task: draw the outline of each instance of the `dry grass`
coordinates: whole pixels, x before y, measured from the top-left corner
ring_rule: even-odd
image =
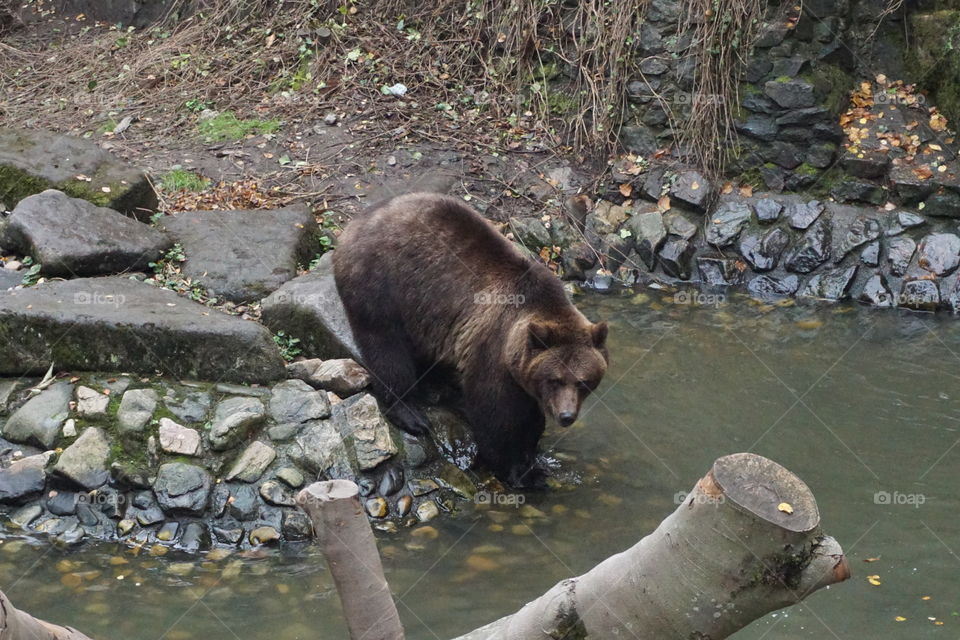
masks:
[[[738,89],[742,72],[752,49],[768,3],[764,0],[734,0],[718,4],[713,0],[686,0],[687,15],[681,19],[682,29],[692,32],[691,54],[695,59],[697,71],[690,114],[683,124],[674,123],[675,128],[680,131],[681,146],[690,150],[697,164],[713,174],[722,173],[726,155],[723,151],[736,148],[737,136],[734,126],[735,114],[740,101]]]
[[[335,104],[359,104],[383,111],[384,130],[398,127],[432,141],[481,141],[509,148],[519,140],[539,140],[552,149],[572,150],[581,157],[605,158],[616,150],[616,137],[625,111],[625,86],[635,73],[637,35],[647,0],[584,0],[574,3],[516,0],[360,1],[340,6],[329,0],[208,0],[205,10],[185,20],[139,31],[76,22],[51,41],[49,32],[21,32],[0,47],[0,118],[64,130],[94,130],[101,123],[130,115],[150,114],[138,130],[169,133],[195,126],[195,111],[207,106],[236,111],[240,117],[319,118]],[[693,29],[701,72],[694,99],[704,104],[679,131],[705,166],[716,167],[716,150],[733,136],[731,113],[740,66],[763,8],[761,0],[741,0],[723,4],[722,14],[706,21],[697,18],[712,10],[713,0],[687,0],[683,29]],[[409,90],[403,102],[384,97],[383,88],[402,82]]]

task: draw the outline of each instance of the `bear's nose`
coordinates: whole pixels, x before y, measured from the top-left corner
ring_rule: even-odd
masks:
[[[558,415],[558,421],[561,426],[567,427],[573,424],[577,418],[577,414],[575,412],[571,412],[563,412]]]

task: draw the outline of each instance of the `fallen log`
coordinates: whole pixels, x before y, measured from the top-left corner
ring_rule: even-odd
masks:
[[[770,611],[797,603],[818,589],[847,579],[851,574],[839,543],[822,533],[817,505],[808,487],[792,473],[762,456],[745,453],[721,457],[670,517],[632,548],[609,558],[584,575],[563,581],[516,613],[464,635],[456,640],[550,640],[556,638],[633,638],[637,640],[707,638],[714,640],[724,639]]]
[[[15,608],[6,595],[0,592],[0,640],[90,640],[87,636],[73,628],[55,625],[35,618],[29,614]]]

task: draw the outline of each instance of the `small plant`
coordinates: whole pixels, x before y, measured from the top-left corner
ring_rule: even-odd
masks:
[[[272,338],[277,345],[283,358],[288,361],[292,361],[297,356],[301,354],[302,350],[299,345],[300,339],[287,335],[284,331],[278,331]]]
[[[183,169],[173,169],[165,174],[161,182],[161,188],[165,191],[171,192],[178,191],[202,191],[209,185],[210,180],[190,171]]]
[[[232,111],[225,111],[212,118],[201,121],[198,125],[199,133],[211,141],[239,140],[250,134],[263,134],[277,132],[281,123],[277,120],[260,120],[256,119],[242,120],[238,119]]]
[[[31,266],[22,278],[22,285],[27,286],[31,286],[37,283],[40,278],[40,272],[43,264],[37,263]],[[27,264],[26,259],[23,264]]]
[[[184,106],[188,111],[195,112],[201,112],[212,107],[214,102],[201,99],[190,99],[185,102]]]

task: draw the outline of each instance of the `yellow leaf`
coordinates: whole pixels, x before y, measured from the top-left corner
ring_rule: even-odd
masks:
[[[902,616],[896,616],[895,619],[895,621],[900,622],[906,621],[908,619]]]
[[[789,503],[783,502],[778,505],[778,510],[791,515],[794,511],[793,507]]]
[[[882,584],[880,580],[879,575],[871,575],[866,577],[869,583],[870,584],[874,586],[879,586]]]
[[[693,181],[691,185],[691,190],[698,190],[700,187],[699,183],[697,181]]]

